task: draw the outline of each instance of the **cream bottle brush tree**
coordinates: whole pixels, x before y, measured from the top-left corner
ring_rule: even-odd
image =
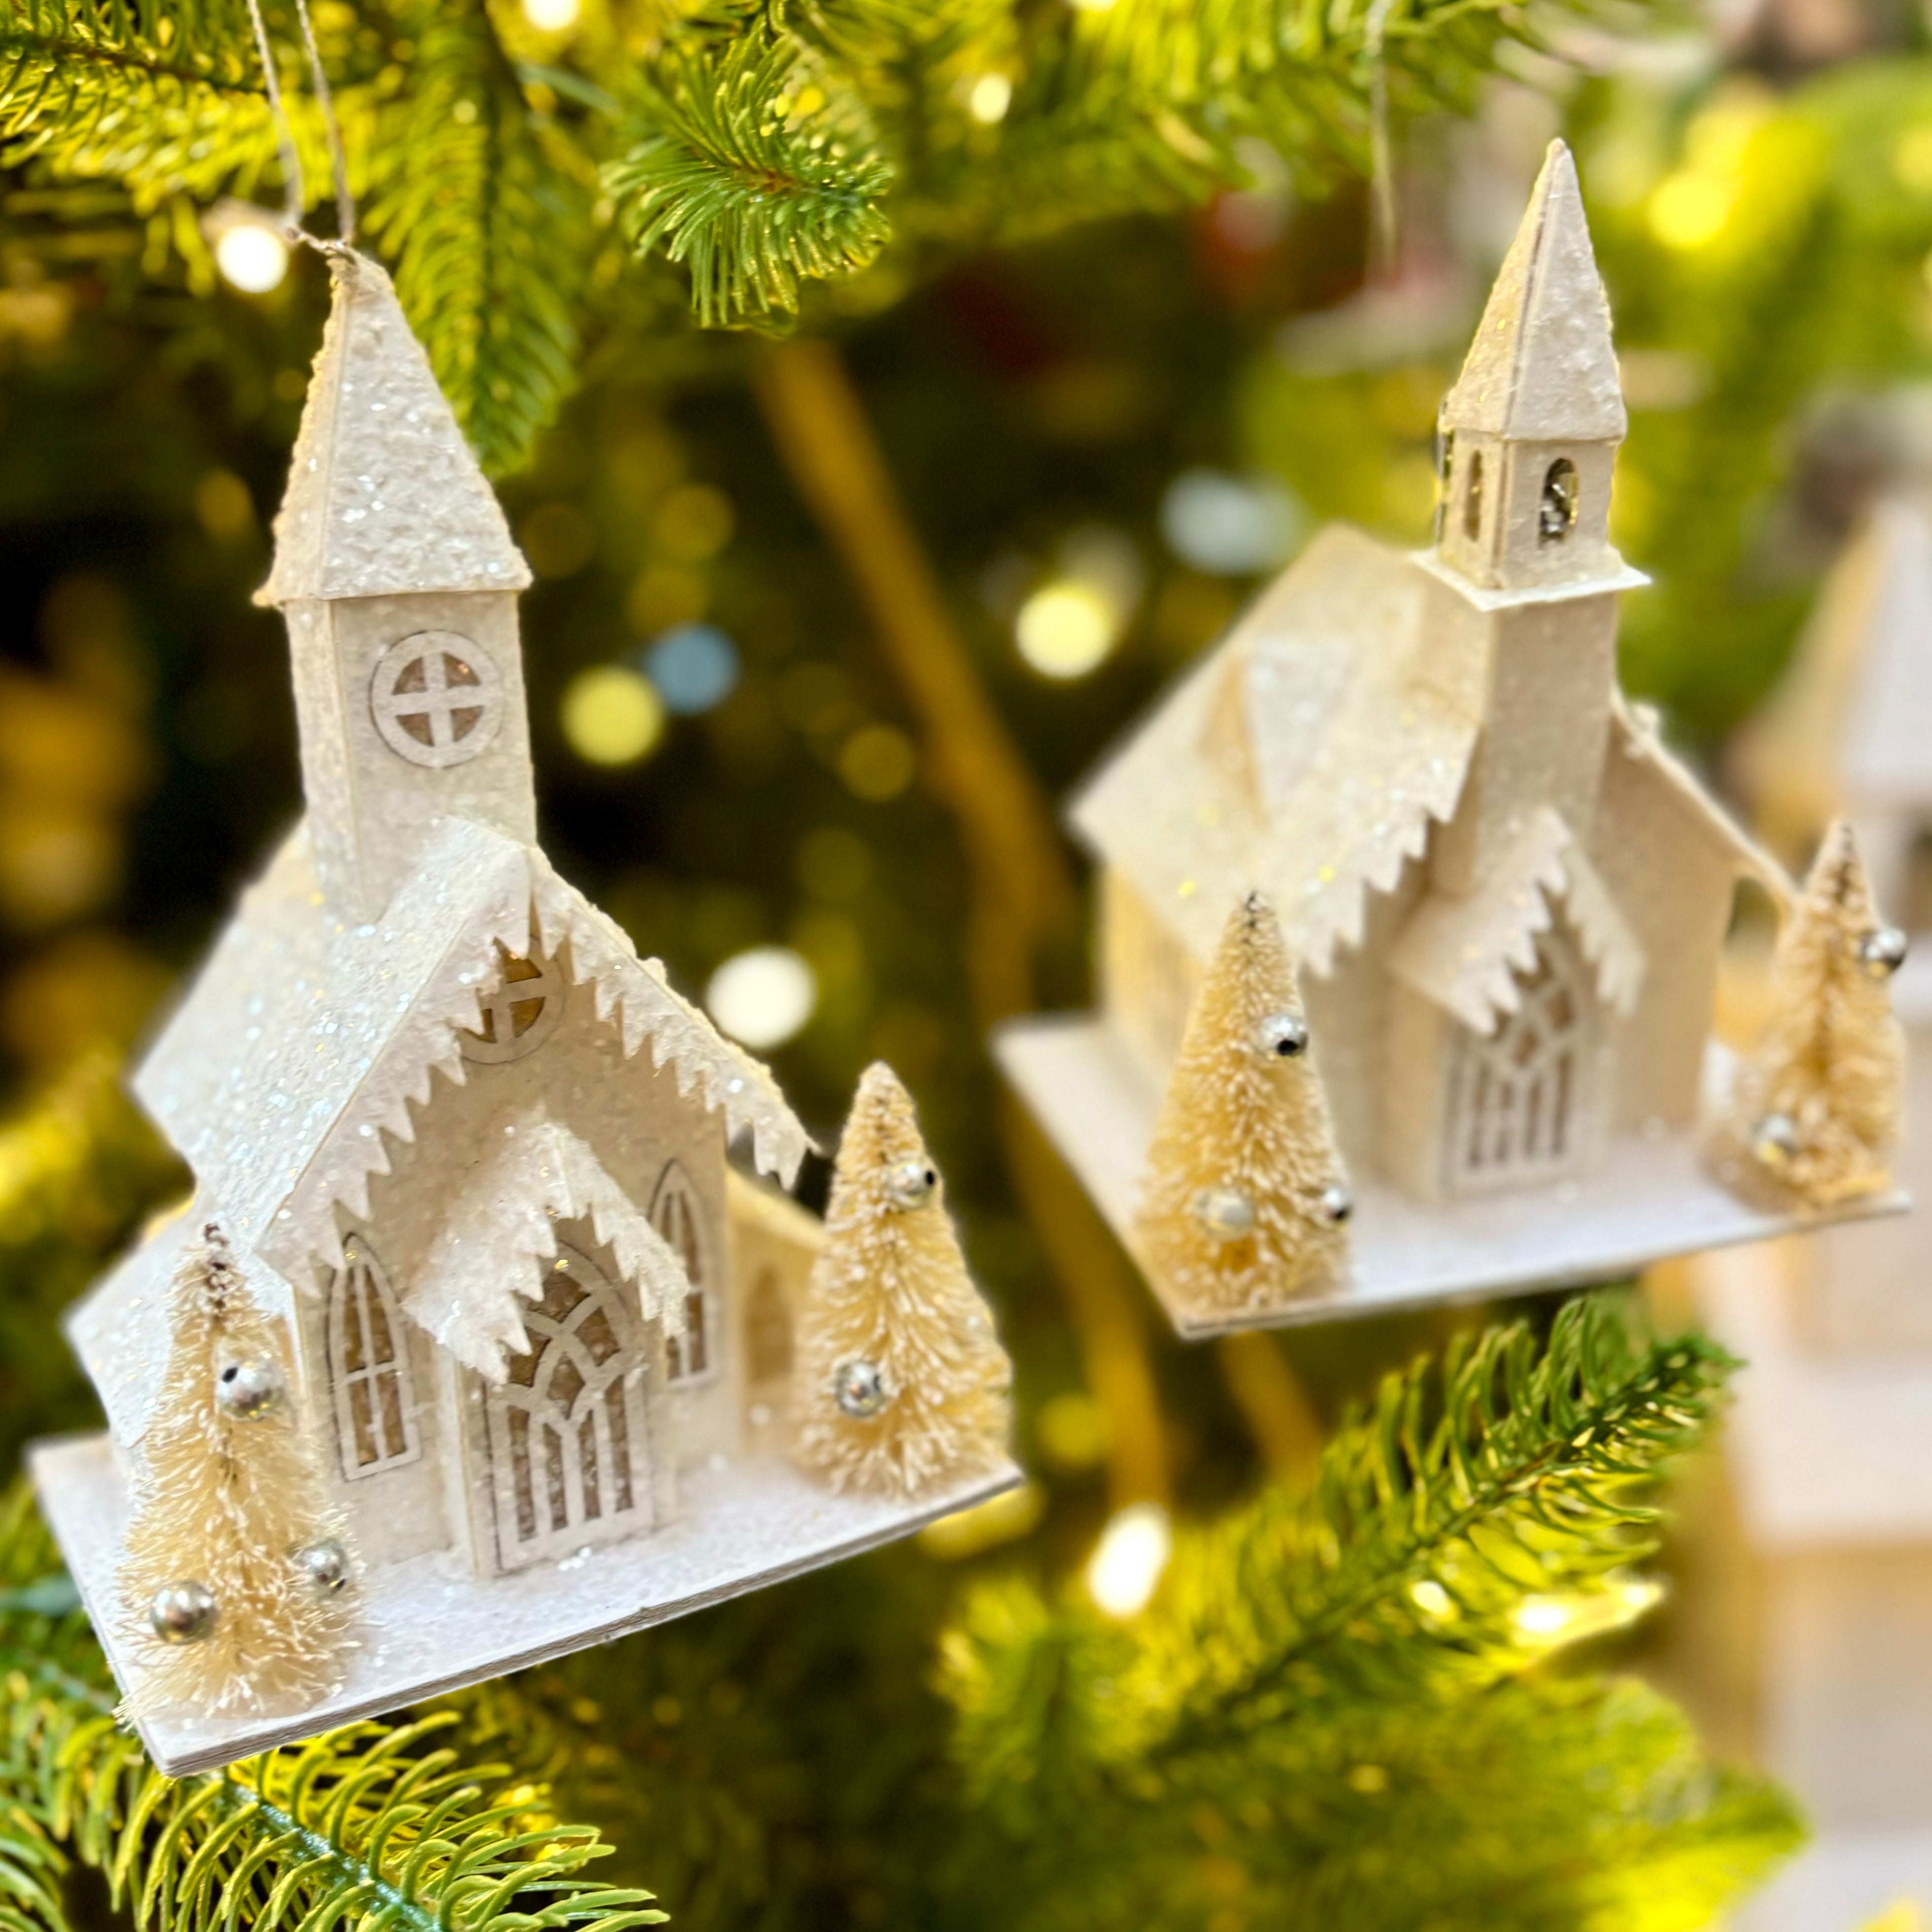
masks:
[[[1773,960],[1772,1008],[1760,1040],[1738,1071],[1731,1111],[1730,1137],[1747,1149],[1760,1179],[1777,1192],[1820,1208],[1880,1191],[1889,1184],[1888,1158],[1899,1136],[1905,1046],[1892,1008],[1888,982],[1905,958],[1905,935],[1880,920],[1850,823],[1840,819],[1832,826],[1780,934]]]
[[[1320,1083],[1307,1060],[1310,1041],[1294,968],[1273,908],[1260,893],[1250,892],[1231,915],[1193,1003],[1157,1119],[1136,1227],[1146,1258],[1189,1306],[1226,1310],[1266,1305],[1330,1286],[1346,1264],[1346,1225],[1353,1204]]]
[[[801,1332],[794,1460],[833,1489],[908,1497],[1001,1464],[1011,1426],[1010,1365],[995,1334],[990,1313],[970,1278],[909,1096],[891,1069],[880,1062],[863,1074],[838,1150],[824,1244],[813,1271]]]
[[[288,1392],[288,1366],[278,1336],[255,1302],[219,1226],[212,1222],[184,1251],[171,1289],[171,1341],[166,1395],[146,1433],[119,1582],[124,1611],[140,1624],[152,1658],[128,1702],[134,1716],[180,1706],[208,1714],[301,1708],[326,1693],[339,1678],[354,1610],[349,1555],[326,1506],[310,1447]]]

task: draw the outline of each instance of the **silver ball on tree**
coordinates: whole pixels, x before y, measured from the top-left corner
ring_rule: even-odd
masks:
[[[833,1370],[832,1392],[838,1406],[844,1414],[856,1419],[868,1419],[883,1412],[891,1398],[883,1372],[874,1363],[857,1357],[838,1364]]]
[[[922,1161],[914,1160],[898,1162],[889,1169],[885,1178],[884,1190],[889,1206],[903,1212],[922,1206],[932,1198],[936,1189],[938,1178],[935,1168]]]
[[[175,1646],[200,1642],[212,1635],[218,1619],[218,1606],[212,1592],[200,1581],[190,1579],[171,1582],[157,1591],[149,1601],[148,1620],[154,1634],[162,1641]]]
[[[1784,1168],[1800,1151],[1801,1141],[1797,1124],[1786,1113],[1775,1112],[1766,1114],[1754,1128],[1751,1150],[1760,1162],[1768,1168]]]
[[[1244,1238],[1252,1232],[1255,1217],[1252,1205],[1244,1196],[1232,1189],[1203,1189],[1195,1199],[1192,1209],[1204,1232],[1213,1240],[1228,1244]]]
[[[1306,1019],[1298,1013],[1284,1011],[1268,1014],[1258,1023],[1256,1031],[1256,1042],[1264,1055],[1284,1059],[1298,1058],[1306,1051],[1310,1034]]]
[[[274,1413],[280,1407],[286,1390],[279,1366],[269,1359],[257,1358],[226,1362],[217,1372],[214,1399],[218,1408],[236,1420],[259,1420]]]
[[[342,1544],[332,1539],[326,1539],[301,1547],[292,1552],[292,1561],[322,1594],[333,1594],[345,1587],[351,1574],[349,1557]]]
[[[1906,934],[1898,928],[1883,925],[1865,934],[1858,942],[1858,956],[1867,973],[1874,978],[1887,978],[1895,974],[1904,963],[1910,946]]]
[[[1331,1184],[1323,1190],[1318,1203],[1319,1210],[1324,1219],[1331,1223],[1338,1225],[1349,1220],[1354,1211],[1354,1204],[1352,1190],[1340,1182]]]

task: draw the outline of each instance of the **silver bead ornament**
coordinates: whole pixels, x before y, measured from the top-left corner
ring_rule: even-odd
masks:
[[[932,1198],[938,1185],[937,1170],[924,1162],[915,1160],[898,1162],[888,1171],[884,1186],[888,1204],[896,1210],[907,1211],[922,1205]]]
[[[1898,928],[1886,926],[1874,928],[1862,937],[1858,946],[1858,956],[1867,973],[1875,979],[1885,979],[1895,974],[1904,963],[1910,946],[1906,934]]]
[[[320,1594],[334,1594],[344,1588],[350,1578],[350,1565],[346,1551],[340,1542],[328,1538],[298,1549],[292,1553],[292,1562],[309,1580]]]
[[[833,1372],[832,1390],[836,1405],[844,1414],[855,1419],[868,1419],[879,1414],[891,1400],[883,1372],[877,1365],[863,1358],[851,1358],[837,1365]]]
[[[286,1391],[281,1371],[274,1362],[262,1358],[227,1362],[217,1372],[214,1399],[218,1407],[233,1419],[243,1421],[258,1420],[273,1414],[280,1406]]]
[[[148,1620],[154,1633],[163,1642],[175,1646],[203,1642],[212,1634],[218,1619],[218,1606],[213,1594],[206,1585],[196,1580],[183,1580],[165,1586],[154,1594],[148,1606]]]
[[[1797,1124],[1786,1114],[1775,1112],[1763,1117],[1754,1128],[1751,1150],[1760,1162],[1768,1168],[1783,1168],[1798,1153],[1801,1144]]]
[[[1336,1182],[1325,1188],[1318,1199],[1318,1208],[1324,1219],[1333,1224],[1345,1223],[1352,1217],[1354,1208],[1354,1202],[1352,1191],[1345,1185]]]
[[[1298,1013],[1284,1011],[1266,1015],[1256,1026],[1256,1041],[1262,1052],[1268,1057],[1286,1059],[1298,1058],[1306,1052],[1310,1035],[1306,1020]]]
[[[1229,1244],[1246,1237],[1252,1230],[1255,1217],[1252,1205],[1244,1195],[1229,1189],[1205,1189],[1196,1196],[1192,1210],[1210,1239]]]

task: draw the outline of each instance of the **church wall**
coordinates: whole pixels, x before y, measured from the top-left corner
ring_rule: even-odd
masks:
[[[1157,916],[1143,896],[1117,867],[1108,866],[1100,873],[1097,890],[1099,925],[1096,962],[1102,1010],[1108,1024],[1150,1080],[1162,1087],[1178,1052],[1202,968],[1178,934]]]

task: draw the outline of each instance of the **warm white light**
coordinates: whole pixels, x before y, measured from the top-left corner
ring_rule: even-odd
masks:
[[[1662,1598],[1663,1586],[1652,1580],[1634,1578],[1613,1582],[1604,1588],[1571,1594],[1528,1596],[1514,1608],[1510,1618],[1518,1638],[1534,1644],[1551,1646],[1571,1643],[1624,1627],[1644,1615]]]
[[[1162,534],[1169,547],[1182,560],[1210,574],[1250,574],[1273,568],[1285,561],[1292,549],[1300,520],[1296,505],[1284,489],[1271,478],[1237,476],[1202,468],[1184,472],[1168,486],[1162,499],[1160,517]]]
[[[567,685],[562,699],[560,722],[566,740],[577,754],[592,764],[614,766],[634,763],[645,756],[658,742],[664,727],[664,706],[656,691],[643,675],[626,665],[604,665],[581,671]]]
[[[1013,89],[1010,80],[1003,74],[989,73],[980,77],[974,84],[968,98],[968,111],[973,119],[982,124],[994,124],[1004,118],[1010,104]]]
[[[214,252],[218,272],[234,287],[245,293],[264,293],[278,286],[285,278],[289,262],[289,248],[280,236],[268,226],[244,220],[226,226],[214,242]]]
[[[747,1046],[762,1050],[778,1047],[793,1038],[809,1021],[818,1003],[818,986],[812,968],[800,954],[783,946],[762,946],[737,954],[724,962],[712,974],[706,992],[706,1006],[722,1030]]]
[[[1085,676],[1106,658],[1118,639],[1120,615],[1112,601],[1093,584],[1072,580],[1058,580],[1044,585],[1026,599],[1016,619],[1016,638],[1021,656],[1042,675],[1060,680]]]
[[[542,32],[560,32],[575,26],[580,13],[580,0],[522,0],[523,10],[530,25]]]
[[[1150,1599],[1170,1558],[1172,1545],[1171,1525],[1166,1509],[1154,1503],[1132,1504],[1115,1514],[1106,1525],[1086,1568],[1085,1580],[1088,1592],[1100,1608],[1111,1616],[1124,1618],[1136,1615]]]

